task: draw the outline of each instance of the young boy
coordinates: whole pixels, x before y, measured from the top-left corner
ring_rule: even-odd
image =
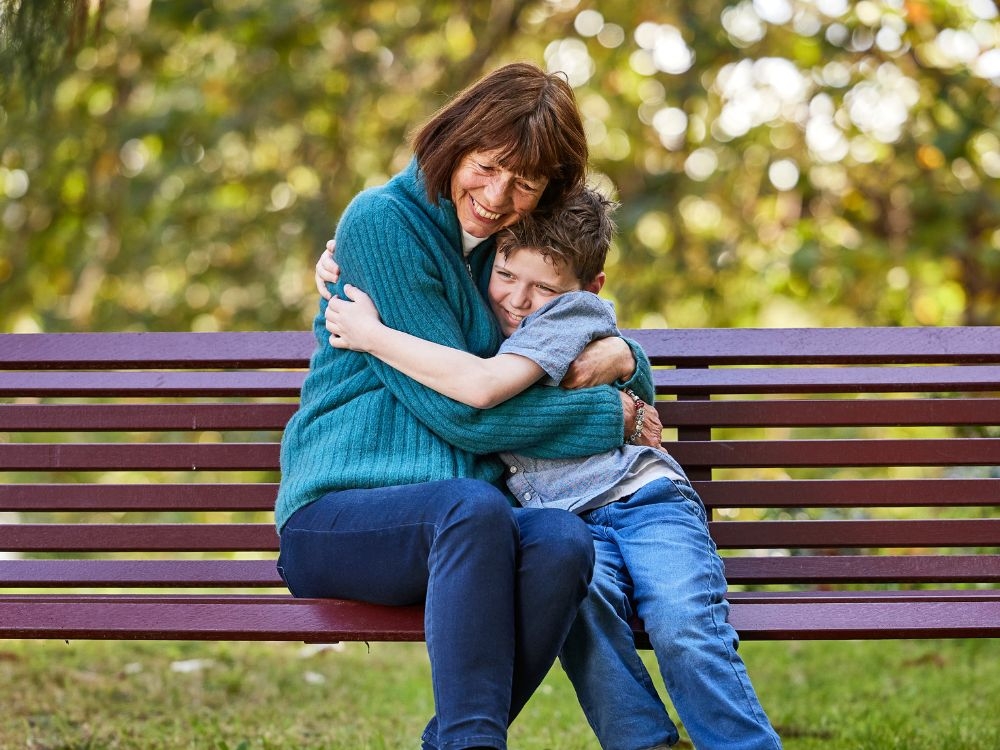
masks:
[[[634,431],[622,448],[583,459],[543,459],[504,454],[507,486],[523,506],[564,508],[580,515],[591,528],[596,554],[594,580],[559,657],[590,723],[604,750],[646,750],[671,746],[680,738],[635,648],[629,621],[634,614],[643,619],[670,697],[696,748],[776,749],[781,745],[755,694],[737,649],[738,636],[728,621],[723,564],[708,533],[705,508],[678,463],[662,449],[630,444],[642,434],[644,410],[655,394],[628,392],[638,405]],[[539,220],[523,220],[500,236],[488,291],[489,302],[506,339],[496,356],[484,359],[384,327],[368,296],[352,286],[344,289],[353,302],[334,298],[327,309],[327,324],[333,346],[367,352],[428,387],[477,408],[489,408],[538,382],[558,386],[571,362],[592,339],[619,335],[612,305],[596,296],[606,279],[602,269],[614,230],[610,214],[614,204],[589,188],[572,197],[558,214]]]

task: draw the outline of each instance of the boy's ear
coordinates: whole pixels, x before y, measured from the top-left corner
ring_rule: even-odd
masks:
[[[603,286],[606,280],[606,275],[604,272],[600,272],[592,281],[583,287],[584,290],[597,294]]]

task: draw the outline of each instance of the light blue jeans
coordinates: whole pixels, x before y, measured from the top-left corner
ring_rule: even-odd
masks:
[[[758,700],[738,651],[738,635],[729,623],[723,563],[708,532],[704,505],[688,482],[663,479],[652,482],[628,498],[582,515],[594,537],[596,557],[593,581],[559,658],[576,690],[578,699],[604,750],[642,750],[677,743],[679,736],[635,647],[629,621],[635,613],[644,621],[667,691],[695,747],[699,750],[775,750],[782,746]]]

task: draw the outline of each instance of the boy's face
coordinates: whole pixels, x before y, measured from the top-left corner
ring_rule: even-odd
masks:
[[[524,318],[561,294],[583,288],[568,264],[555,262],[534,248],[516,248],[507,256],[497,251],[488,289],[488,296],[492,310],[499,323],[504,336],[510,336]],[[603,273],[600,280],[587,286],[588,290],[597,292],[603,282]]]

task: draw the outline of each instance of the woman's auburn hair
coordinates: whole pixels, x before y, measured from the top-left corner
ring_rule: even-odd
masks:
[[[499,165],[528,179],[547,178],[549,182],[538,204],[538,209],[547,209],[559,204],[572,192],[581,188],[586,177],[588,153],[585,133],[573,90],[563,75],[547,73],[531,63],[512,63],[493,71],[465,89],[439,110],[414,134],[413,145],[418,164],[424,175],[428,199],[435,204],[443,197],[450,198],[452,174],[466,155],[475,151],[500,151]]]

